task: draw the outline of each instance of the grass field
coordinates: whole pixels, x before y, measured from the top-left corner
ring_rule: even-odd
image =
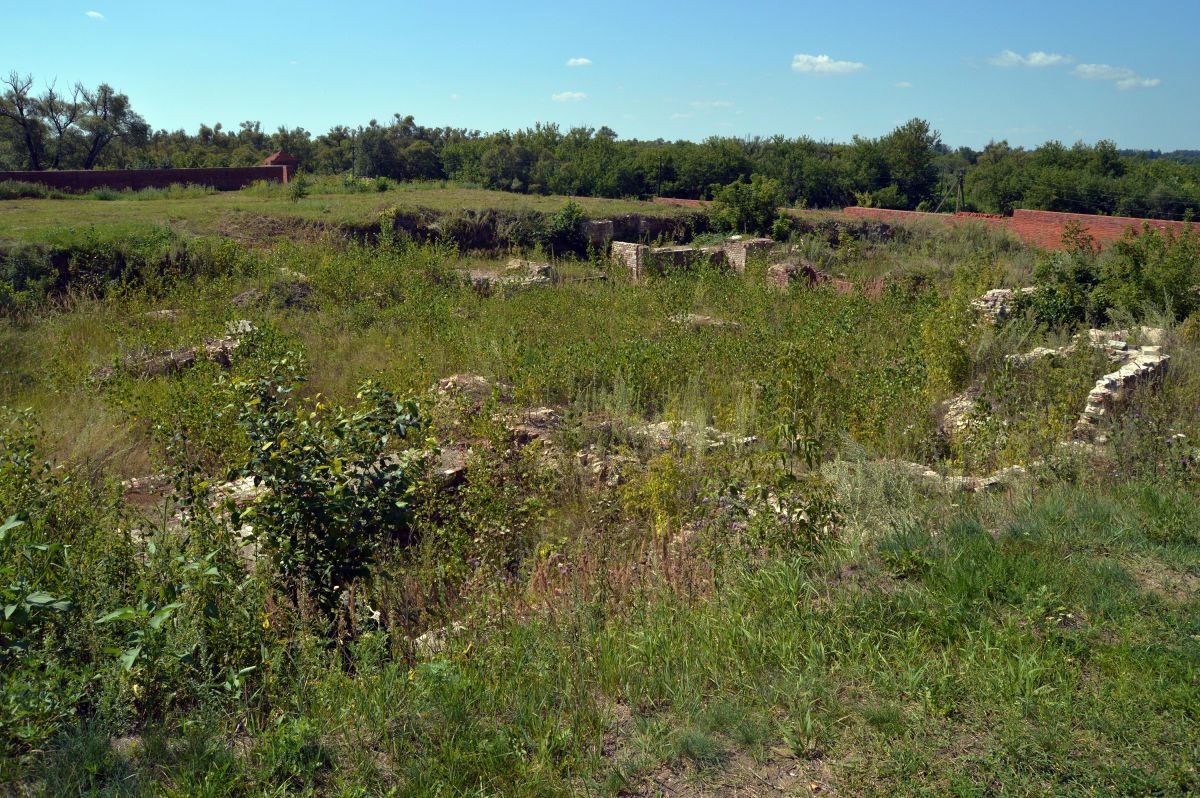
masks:
[[[387,191],[349,191],[339,182],[328,178],[314,181],[305,197],[293,200],[285,186],[262,186],[235,192],[203,192],[191,188],[103,194],[111,199],[97,199],[89,195],[59,199],[29,199],[0,201],[0,239],[21,240],[38,237],[44,230],[61,226],[162,224],[179,232],[195,235],[233,234],[253,242],[272,231],[260,221],[264,218],[330,226],[367,227],[377,222],[381,212],[391,207],[447,211],[495,209],[501,211],[533,210],[554,213],[568,201],[565,197],[526,195],[453,186],[439,182],[390,184]],[[676,216],[684,210],[644,201],[575,198],[587,216],[599,219],[633,212],[655,216]]]
[[[1095,380],[1113,366],[1089,347],[1017,365],[1006,356],[1069,343],[1080,325],[1019,315],[996,327],[981,322],[969,302],[988,288],[1036,281],[1046,257],[981,229],[919,229],[890,239],[797,237],[796,251],[829,273],[891,282],[878,299],[821,288],[769,288],[764,257],[743,275],[703,268],[633,283],[604,258],[557,260],[555,284],[481,296],[458,271],[504,272],[505,262],[388,238],[375,245],[280,235],[267,247],[219,233],[229,216],[331,216],[354,224],[395,203],[448,208],[493,202],[490,192],[407,186],[379,194],[284,196],[212,195],[115,200],[22,200],[0,203],[0,237],[54,240],[62,262],[5,262],[30,287],[11,292],[0,325],[0,524],[0,585],[8,611],[0,633],[0,784],[16,795],[507,795],[1180,796],[1200,794],[1200,500],[1195,443],[1200,434],[1200,321],[1152,308],[1117,319],[1163,326],[1170,369],[1105,422],[1106,446],[1063,446]],[[240,319],[255,327],[228,356],[147,374],[147,356],[218,340]],[[909,460],[953,476],[1024,464],[1029,471],[989,492],[967,493],[912,475]],[[939,430],[943,402],[974,384],[984,422],[962,439]],[[483,377],[476,392],[437,386],[456,373]],[[644,203],[583,204],[589,213],[642,212]],[[234,499],[228,479],[255,478],[265,489]],[[552,211],[559,199],[500,196]]]

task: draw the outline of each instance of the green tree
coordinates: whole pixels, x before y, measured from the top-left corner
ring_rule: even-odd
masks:
[[[739,232],[763,234],[769,233],[784,201],[783,191],[778,181],[755,173],[749,181],[739,180],[714,190],[714,206],[713,217],[718,227]]]

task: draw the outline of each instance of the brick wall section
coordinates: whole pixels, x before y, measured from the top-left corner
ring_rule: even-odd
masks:
[[[1010,229],[1023,239],[1047,248],[1061,248],[1062,231],[1068,223],[1075,222],[1083,226],[1100,245],[1121,239],[1130,227],[1140,232],[1145,224],[1160,231],[1170,230],[1178,234],[1184,230],[1187,223],[1180,221],[1126,217],[1115,217],[1018,209],[1014,211],[1009,224]],[[1051,239],[1053,232],[1058,233]]]
[[[219,190],[234,190],[243,188],[256,181],[288,183],[288,168],[284,166],[255,166],[251,167],[135,170],[0,171],[0,181],[12,180],[39,184],[67,191],[89,191],[103,186],[118,190],[152,188],[165,188],[174,184],[190,184],[210,186]]]
[[[1018,209],[1009,217],[973,213],[941,214],[858,207],[848,207],[843,210],[843,216],[898,223],[930,221],[946,224],[969,222],[981,222],[989,226],[1007,229],[1026,243],[1047,249],[1062,249],[1062,235],[1067,225],[1073,222],[1080,224],[1101,246],[1122,238],[1128,229],[1141,230],[1144,224],[1161,231],[1171,230],[1179,234],[1188,224],[1180,221],[1105,216]]]
[[[775,240],[767,238],[757,238],[726,242],[725,251],[728,262],[738,273],[744,273],[749,258],[753,253],[767,251],[776,244]]]
[[[637,281],[643,276],[650,247],[645,245],[634,243],[614,241],[612,245],[612,258],[626,267],[632,280]]]

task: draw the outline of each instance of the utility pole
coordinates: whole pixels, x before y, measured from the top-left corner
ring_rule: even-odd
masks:
[[[957,181],[956,214],[961,212],[962,208],[965,203],[964,198],[964,176],[965,172],[963,170],[959,170],[956,175]]]

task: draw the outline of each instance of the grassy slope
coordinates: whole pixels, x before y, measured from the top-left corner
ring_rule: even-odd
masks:
[[[224,192],[192,197],[147,200],[125,197],[108,201],[88,198],[7,200],[0,202],[0,240],[33,238],[49,227],[87,225],[166,224],[179,231],[194,234],[217,234],[264,216],[328,224],[366,226],[375,221],[382,210],[393,206],[449,211],[464,209],[537,210],[551,213],[561,208],[568,198],[553,196],[535,196],[431,184],[400,184],[383,193],[345,193],[338,188],[317,182],[306,198],[293,203],[283,190]],[[667,216],[680,213],[681,209],[642,201],[581,198],[577,201],[589,217],[600,218],[629,213]]]

